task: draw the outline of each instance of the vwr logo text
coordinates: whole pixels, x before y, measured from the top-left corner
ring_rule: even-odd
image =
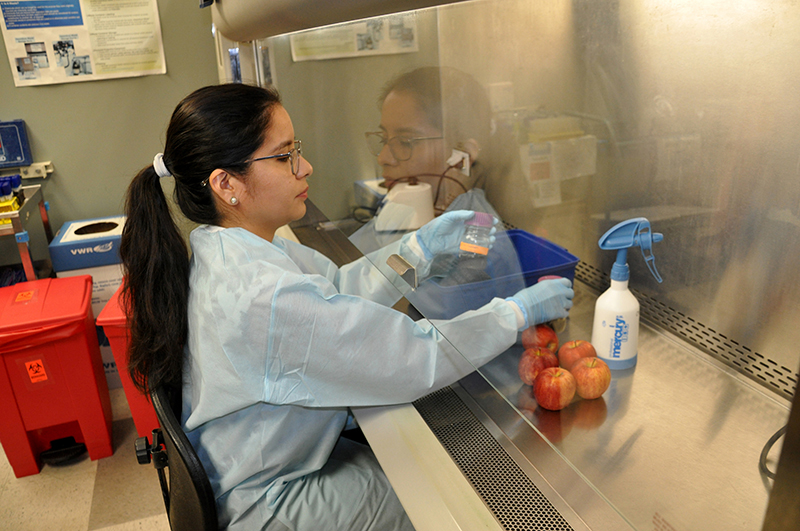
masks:
[[[92,247],[71,249],[70,251],[72,255],[80,255],[96,253],[103,253],[111,251],[113,247],[113,242],[110,242]]]

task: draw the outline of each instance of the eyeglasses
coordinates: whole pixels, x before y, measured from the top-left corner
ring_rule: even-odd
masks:
[[[301,155],[302,155],[302,144],[301,140],[294,140],[294,148],[288,152],[264,157],[260,157],[244,161],[244,163],[249,163],[258,161],[279,158],[290,159],[291,163],[291,170],[293,175],[297,176],[299,171]]]
[[[385,134],[381,132],[367,132],[365,135],[370,152],[376,157],[380,154],[384,146],[388,145],[390,152],[396,161],[405,161],[411,158],[414,145],[418,142],[426,140],[440,139],[444,136],[418,137],[405,137],[399,136],[387,138]]]

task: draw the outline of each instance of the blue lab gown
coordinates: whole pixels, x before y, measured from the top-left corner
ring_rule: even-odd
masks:
[[[408,529],[408,520],[373,456],[366,456],[339,437],[349,418],[348,407],[406,403],[457,380],[511,346],[517,338],[517,316],[507,301],[499,299],[450,321],[415,321],[391,308],[408,286],[384,264],[390,254],[399,253],[424,272],[424,259],[409,250],[410,234],[387,248],[340,268],[319,252],[277,236],[270,243],[241,228],[201,226],[191,233],[192,256],[182,424],[208,473],[217,501],[221,525],[244,530],[261,529],[268,521],[280,528],[324,530]]]

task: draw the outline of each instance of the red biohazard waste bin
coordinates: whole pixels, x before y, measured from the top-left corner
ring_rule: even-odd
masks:
[[[157,416],[148,396],[140,392],[134,385],[128,371],[128,357],[129,333],[126,316],[119,300],[123,285],[119,287],[107,303],[97,318],[97,325],[103,327],[103,331],[109,340],[113,357],[117,367],[120,379],[139,437],[150,437],[153,430],[159,428]]]
[[[110,399],[91,308],[92,277],[85,275],[67,278],[46,279],[20,283],[0,289],[0,401],[4,416],[0,424],[0,441],[17,478],[37,474],[41,466],[40,453],[51,449],[51,442],[70,437],[85,445],[92,461],[113,454],[111,431],[112,416]]]

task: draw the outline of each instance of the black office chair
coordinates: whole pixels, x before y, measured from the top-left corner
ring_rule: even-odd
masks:
[[[148,464],[152,461],[158,473],[170,527],[174,531],[215,531],[219,528],[214,495],[207,475],[194,449],[180,426],[181,397],[179,389],[175,390],[160,387],[151,392],[152,402],[161,428],[152,431],[153,443],[149,443],[147,437],[138,438],[135,443],[137,458],[140,464]],[[168,480],[164,471],[168,466],[169,470]]]

